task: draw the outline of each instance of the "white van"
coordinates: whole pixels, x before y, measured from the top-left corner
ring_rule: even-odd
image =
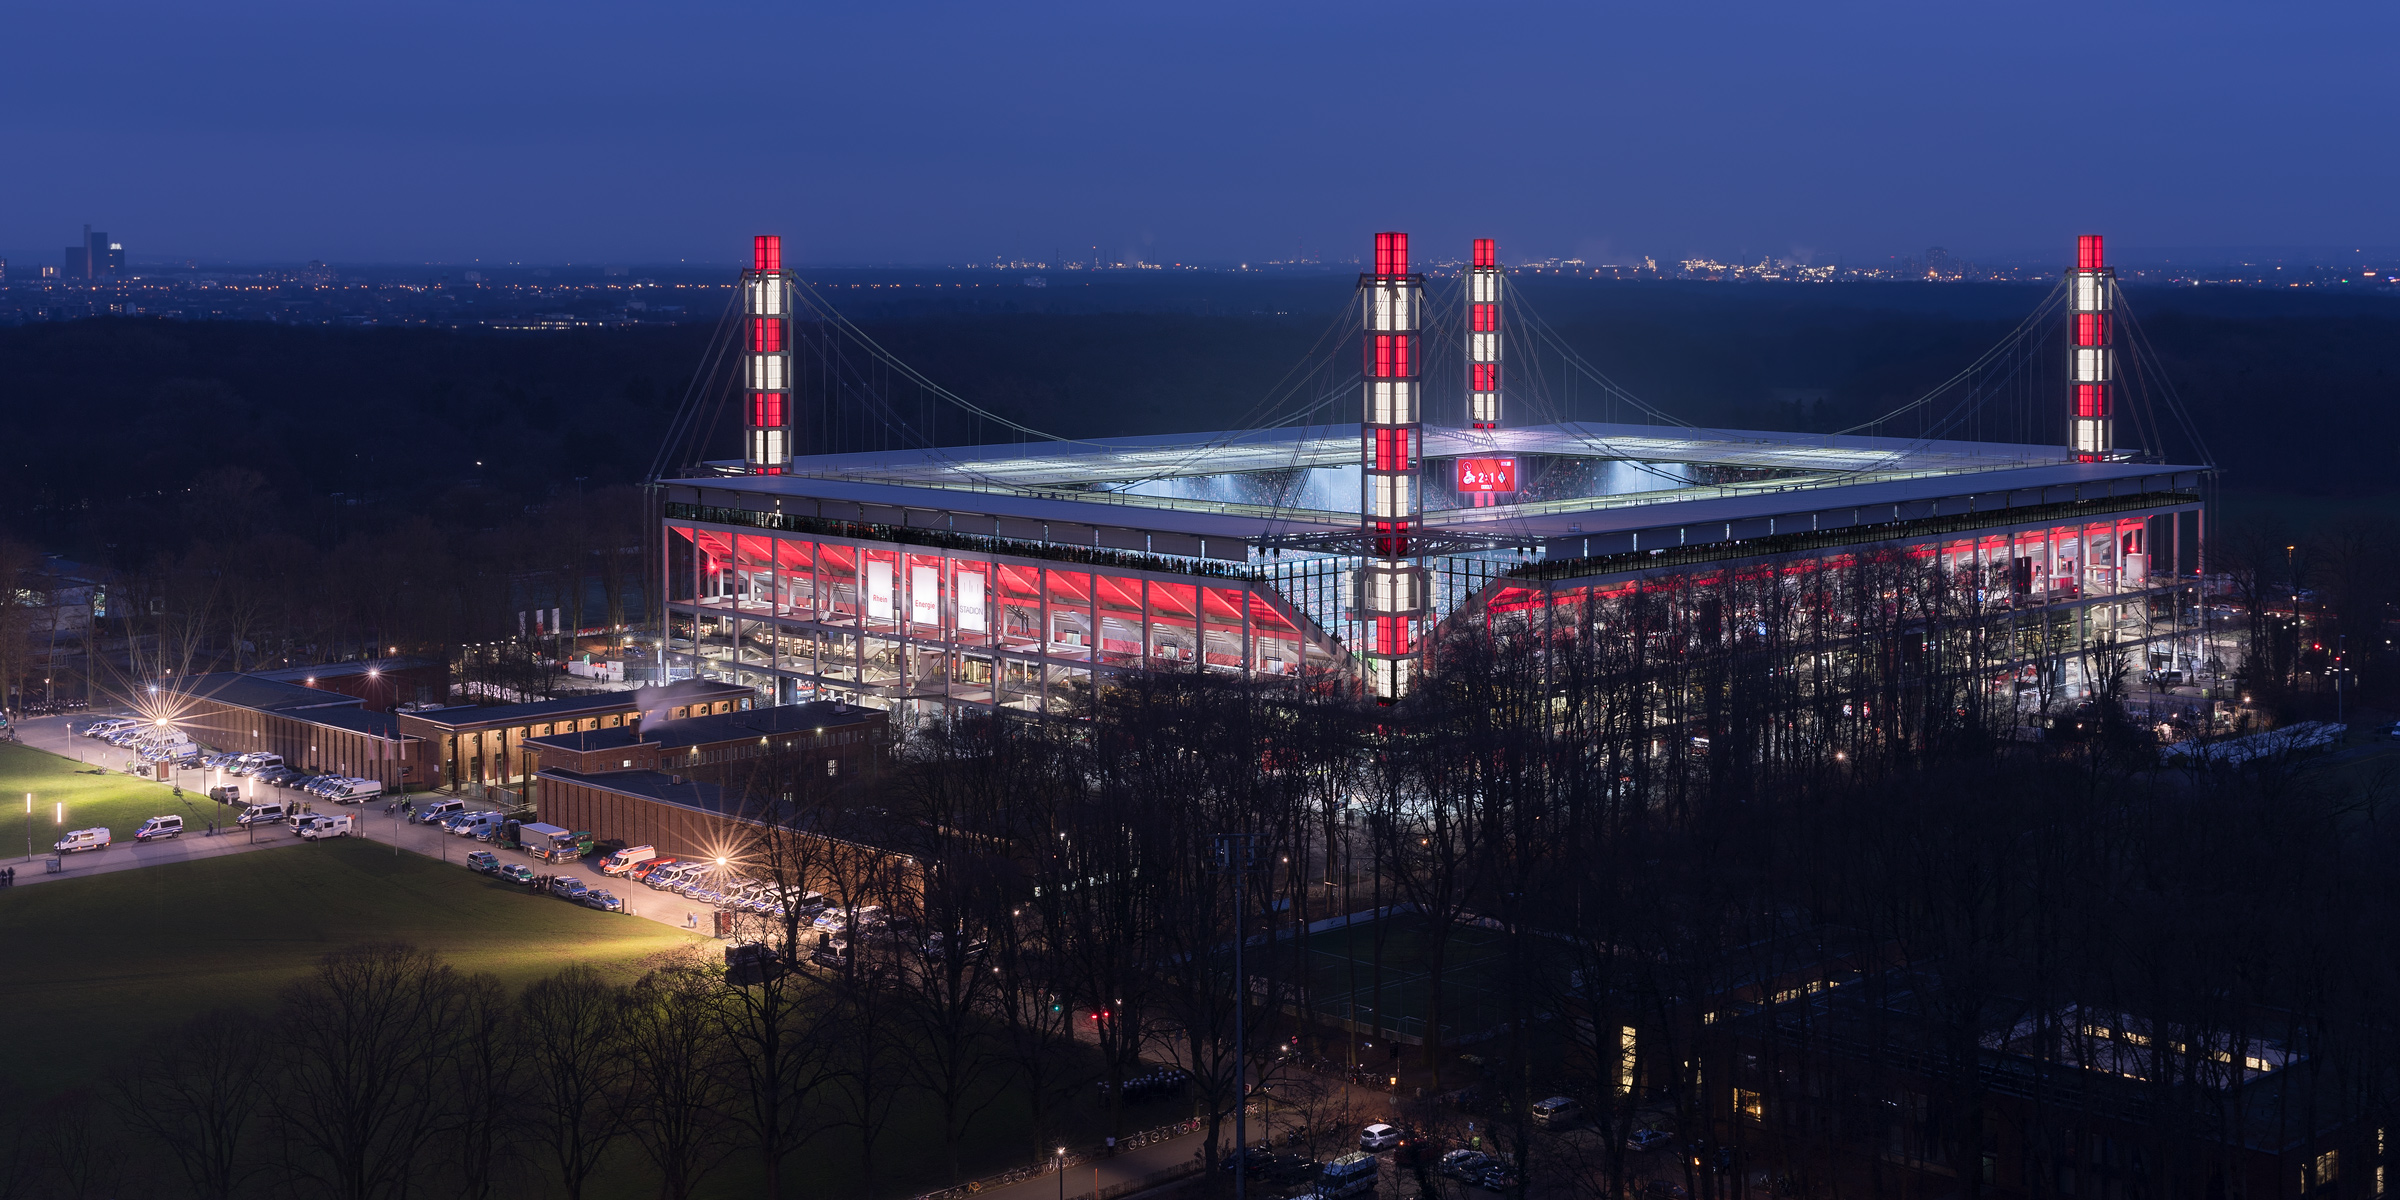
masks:
[[[338,803],[358,803],[382,795],[384,788],[380,780],[353,778],[342,786],[331,791],[330,797]]]
[[[179,815],[162,815],[149,818],[134,834],[136,842],[177,838],[183,830],[183,818]]]
[[[1378,1160],[1372,1155],[1359,1150],[1322,1164],[1315,1186],[1316,1196],[1328,1199],[1372,1194],[1376,1188]]]
[[[496,812],[481,812],[470,815],[449,831],[459,836],[479,838],[490,832],[498,829],[505,821],[505,816]]]
[[[285,819],[288,814],[287,804],[279,801],[253,803],[237,819],[237,825],[271,824]]]
[[[623,848],[606,857],[600,864],[600,870],[605,875],[614,876],[626,874],[639,864],[658,857],[654,846],[643,845]]]
[[[453,798],[433,801],[418,809],[413,816],[413,821],[422,824],[439,824],[445,817],[464,811],[464,800]]]
[[[1562,1129],[1574,1123],[1582,1114],[1581,1106],[1574,1098],[1554,1095],[1531,1106],[1530,1114],[1535,1125],[1546,1128]]]
[[[103,826],[70,832],[54,844],[54,851],[62,854],[90,850],[106,849],[111,843],[111,831]]]
[[[337,816],[314,814],[301,817],[297,826],[297,833],[302,839],[315,840],[351,836],[355,828],[355,815],[345,813]]]

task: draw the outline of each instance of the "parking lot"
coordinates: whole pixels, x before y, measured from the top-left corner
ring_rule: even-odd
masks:
[[[214,770],[182,770],[172,780],[184,793],[184,801],[158,803],[159,812],[191,811],[182,834],[170,840],[136,843],[133,827],[115,828],[108,848],[60,855],[48,849],[57,835],[46,830],[29,855],[16,863],[20,886],[195,859],[281,847],[306,848],[286,821],[268,821],[246,826],[235,824],[245,805],[207,801],[208,788],[231,782],[242,786],[247,802],[281,802],[292,810],[355,818],[354,837],[454,864],[467,871],[467,853],[478,850],[491,851],[500,863],[521,865],[540,877],[572,877],[587,887],[606,889],[624,901],[626,914],[685,929],[710,931],[713,909],[679,895],[651,890],[627,879],[606,877],[588,860],[547,864],[525,853],[451,834],[439,827],[407,821],[388,797],[345,806],[292,789],[234,779]],[[129,756],[126,751],[72,731],[104,715],[95,713],[31,719],[17,725],[23,743],[70,760],[115,769]],[[407,799],[419,805],[441,798],[438,793],[414,793]],[[528,902],[566,903],[547,894],[534,895],[529,887]],[[63,870],[46,874],[44,864],[55,857]]]

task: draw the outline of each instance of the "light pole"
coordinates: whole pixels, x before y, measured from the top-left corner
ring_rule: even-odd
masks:
[[[33,792],[28,792],[25,799],[27,859],[30,863],[33,856],[31,833],[30,834],[31,820],[34,808],[34,796]]]
[[[1056,1149],[1055,1156],[1056,1171],[1058,1178],[1058,1196],[1063,1200],[1064,1194],[1064,1156],[1067,1148],[1061,1146]]]

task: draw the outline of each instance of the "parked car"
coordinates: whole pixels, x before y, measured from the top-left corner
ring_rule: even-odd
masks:
[[[1437,1169],[1443,1176],[1463,1181],[1471,1178],[1480,1179],[1483,1171],[1493,1163],[1491,1156],[1480,1151],[1462,1148],[1447,1152],[1439,1161]]]
[[[489,851],[478,850],[470,852],[465,859],[469,869],[482,873],[492,874],[498,872],[500,865],[496,855]]]
[[[1488,1190],[1504,1192],[1517,1187],[1518,1179],[1510,1168],[1504,1163],[1496,1162],[1482,1172],[1478,1182]]]
[[[464,811],[464,799],[449,798],[432,800],[416,811],[412,819],[417,823],[430,825],[435,824],[450,816]]]
[[[628,876],[638,882],[646,882],[659,871],[675,866],[680,860],[670,856],[659,856],[637,863],[628,869]]]
[[[134,834],[136,842],[171,839],[179,836],[183,829],[183,818],[179,815],[162,815],[149,818]]]
[[[54,844],[54,851],[62,854],[105,849],[111,844],[111,831],[103,826],[87,829],[71,831]]]
[[[1644,1152],[1664,1147],[1670,1140],[1669,1135],[1663,1131],[1651,1127],[1634,1131],[1626,1138],[1626,1148],[1633,1151]]]
[[[212,787],[207,792],[210,799],[222,804],[233,804],[242,802],[241,787],[229,784]]]
[[[602,889],[586,889],[576,897],[579,902],[602,911],[624,912],[624,902],[612,893]]]
[[[1402,1132],[1396,1127],[1382,1122],[1366,1126],[1362,1131],[1359,1143],[1360,1150],[1372,1153],[1397,1148],[1402,1142]]]
[[[515,883],[530,884],[535,878],[534,872],[524,864],[510,863],[499,867],[496,874],[500,877]]]
[[[252,803],[237,819],[238,825],[269,825],[285,819],[288,814],[287,805],[279,801]]]
[[[568,876],[558,876],[551,882],[551,892],[561,898],[572,900],[580,899],[589,889],[578,879]]]
[[[1563,1096],[1553,1096],[1538,1102],[1531,1107],[1530,1114],[1535,1126],[1554,1129],[1562,1129],[1571,1125],[1582,1116],[1582,1108],[1577,1100]]]

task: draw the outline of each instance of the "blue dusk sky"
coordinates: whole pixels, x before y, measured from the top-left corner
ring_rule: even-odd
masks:
[[[796,263],[845,264],[1102,257],[1210,263],[1360,255],[1375,229],[1408,229],[1429,249],[1493,235],[1507,258],[1767,255],[1852,262],[1944,244],[1961,257],[2057,256],[2078,232],[2106,232],[2119,247],[2346,246],[2397,242],[2400,4],[1481,4],[1347,3],[263,4],[12,3],[0,20],[10,64],[0,75],[0,252],[49,263],[87,222],[125,242],[134,260],[732,263],[752,232],[781,232]]]

